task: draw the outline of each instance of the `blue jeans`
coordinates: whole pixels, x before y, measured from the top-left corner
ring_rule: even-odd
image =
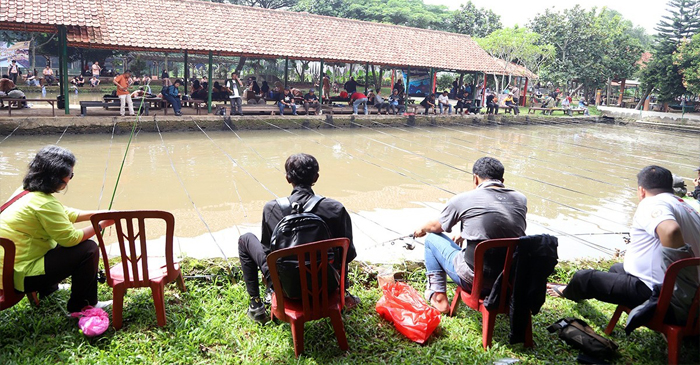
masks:
[[[280,114],[280,115],[284,115],[284,111],[285,107],[291,107],[293,114],[295,115],[297,114],[296,110],[296,106],[295,104],[291,104],[291,106],[286,106],[283,104],[282,103],[278,103]]]
[[[181,112],[181,100],[170,95],[163,95],[163,98],[172,104],[173,110],[176,114]]]
[[[425,262],[427,281],[426,299],[430,300],[430,298],[435,292],[446,293],[446,275],[449,275],[450,278],[461,287],[466,287],[467,283],[456,273],[454,265],[454,259],[457,255],[462,253],[462,249],[458,246],[448,237],[444,233],[436,234],[430,234],[426,235],[425,244]]]
[[[450,104],[444,105],[441,103],[439,103],[439,110],[442,115],[443,111],[443,107],[444,108],[448,110],[448,114],[451,114],[452,112],[452,105]]]
[[[362,99],[358,99],[353,102],[353,114],[358,114],[358,106],[363,103],[364,103],[364,114],[367,115],[368,115],[368,110],[367,105],[368,99],[366,98],[360,98]]]

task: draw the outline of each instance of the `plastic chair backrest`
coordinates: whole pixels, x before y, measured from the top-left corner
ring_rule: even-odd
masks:
[[[329,310],[329,301],[328,282],[328,269],[330,262],[328,252],[333,248],[342,248],[341,260],[340,287],[341,309],[344,305],[344,299],[347,253],[350,243],[348,238],[336,238],[296,246],[272,252],[268,255],[267,260],[277,304],[277,318],[284,318],[284,299],[282,288],[277,269],[277,260],[283,257],[296,256],[299,263],[307,262],[309,265],[299,265],[300,286],[302,294],[299,300],[302,304],[304,316],[308,319],[316,319],[328,316]]]
[[[664,319],[669,308],[677,276],[682,269],[693,266],[700,266],[700,257],[694,257],[679,260],[673,263],[667,268],[658,301],[657,308],[652,318],[649,322],[649,327],[659,327],[664,326]],[[700,321],[696,317],[700,296],[700,285],[696,290],[690,309],[684,330],[696,333],[700,330]]]
[[[2,274],[2,279],[3,289],[0,289],[0,310],[7,309],[22,300],[23,294],[16,292],[14,288],[14,271],[15,249],[15,245],[10,239],[0,238],[0,245],[4,251]]]
[[[481,293],[484,285],[483,274],[484,255],[488,250],[498,248],[506,248],[506,253],[503,272],[510,273],[513,260],[513,256],[520,238],[503,238],[501,239],[491,239],[480,242],[476,247],[474,255],[474,280],[468,301],[464,302],[470,307],[477,308],[481,298]],[[498,312],[503,312],[508,304],[509,300],[508,291],[512,285],[513,275],[502,275],[508,281],[501,286],[499,296]]]
[[[170,212],[151,210],[141,210],[137,211],[114,211],[94,214],[91,219],[100,247],[107,275],[107,280],[111,283],[113,279],[110,274],[109,258],[107,254],[103,235],[98,229],[98,222],[108,220],[113,220],[120,252],[123,271],[126,287],[148,287],[150,282],[147,258],[148,257],[146,227],[145,220],[161,220],[165,222],[165,255],[168,281],[172,280],[178,275],[174,266],[173,251],[174,217]]]

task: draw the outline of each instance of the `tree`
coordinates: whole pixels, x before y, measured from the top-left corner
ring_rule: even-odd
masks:
[[[656,42],[652,54],[652,58],[642,74],[642,81],[645,91],[645,97],[655,89],[659,100],[664,103],[663,110],[667,109],[668,102],[672,101],[675,97],[686,93],[681,67],[683,63],[674,62],[674,54],[678,51],[681,44],[698,33],[700,29],[700,3],[696,0],[672,0],[667,3],[669,14],[663,16],[656,27],[657,33]]]
[[[479,9],[470,1],[465,4],[461,5],[460,9],[453,12],[449,22],[451,26],[450,31],[457,33],[466,34],[475,37],[485,37],[494,31],[502,28],[502,26],[499,15],[495,14],[492,10],[488,10],[483,8]]]
[[[690,92],[694,94],[700,94],[700,32],[688,40],[681,42],[677,52],[673,56],[674,63],[680,68],[682,78],[682,82],[685,88]]]
[[[503,70],[503,74],[509,74],[512,70],[510,64],[515,63],[520,64],[535,72],[543,62],[552,58],[555,52],[553,45],[542,44],[540,35],[525,28],[515,26],[514,28],[505,28],[497,30],[483,38],[477,38],[476,42],[491,55],[505,61]],[[496,89],[500,89],[498,79],[494,77],[496,81]],[[501,84],[505,84],[505,75],[501,77]]]
[[[555,55],[554,60],[543,68],[542,76],[557,85],[571,85],[575,81],[582,87],[589,89],[600,87],[609,79],[631,78],[637,70],[636,62],[642,54],[642,48],[638,39],[633,36],[634,27],[631,22],[624,20],[618,12],[603,8],[600,12],[595,8],[586,10],[577,5],[556,13],[547,8],[543,14],[539,14],[530,22],[529,27],[535,32],[541,34],[541,43],[555,45]]]

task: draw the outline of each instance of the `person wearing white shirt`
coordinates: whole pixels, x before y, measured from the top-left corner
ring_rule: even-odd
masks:
[[[634,216],[630,234],[630,241],[625,254],[624,262],[615,264],[606,272],[588,269],[576,272],[568,285],[549,285],[549,294],[577,301],[588,299],[596,299],[633,308],[645,302],[651,296],[653,287],[663,282],[666,267],[662,251],[666,249],[688,249],[695,258],[700,252],[700,214],[691,207],[684,200],[673,196],[673,178],[671,172],[663,167],[652,165],[643,168],[637,176],[638,182],[637,192],[640,202]]]
[[[449,102],[449,98],[448,97],[449,93],[448,91],[444,91],[438,98],[438,104],[440,112],[440,114],[443,114],[443,110],[447,111],[449,113],[447,114],[452,114],[452,106]]]

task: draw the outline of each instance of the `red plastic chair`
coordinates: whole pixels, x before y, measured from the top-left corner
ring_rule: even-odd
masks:
[[[120,329],[122,325],[123,300],[128,288],[151,287],[158,325],[163,327],[166,323],[164,296],[164,285],[176,280],[181,291],[186,291],[179,264],[174,262],[173,255],[174,218],[171,213],[162,211],[113,211],[94,214],[91,218],[92,225],[95,229],[105,266],[108,285],[113,288],[113,324],[116,329]],[[165,258],[148,257],[145,220],[154,221],[161,221],[165,223]],[[121,262],[110,267],[103,236],[98,227],[98,222],[107,220],[115,220],[114,228],[121,255]]]
[[[512,258],[520,238],[508,238],[504,239],[493,239],[484,241],[478,244],[475,250],[474,267],[474,280],[470,294],[458,287],[450,308],[450,316],[454,315],[458,306],[460,298],[469,307],[480,312],[483,318],[482,323],[482,342],[484,349],[491,346],[496,317],[499,314],[509,314],[510,295],[508,295],[509,288],[512,288],[513,282],[513,276],[506,285],[502,285],[497,309],[493,310],[488,310],[483,304],[485,298],[480,296],[483,286],[483,264],[485,252],[493,248],[507,248],[506,258],[504,266],[504,271],[509,273],[513,261]],[[532,334],[531,315],[528,311],[529,315],[524,346],[528,347],[533,347]]]
[[[4,310],[13,306],[21,301],[25,294],[14,289],[14,273],[15,245],[10,239],[0,238],[0,247],[2,247],[4,251],[2,274],[2,279],[3,289],[0,289],[0,310]],[[35,292],[26,293],[28,299],[32,304],[37,305],[39,304],[38,299]]]
[[[688,318],[685,325],[672,325],[664,323],[664,319],[669,308],[671,296],[672,296],[677,276],[680,270],[686,267],[695,266],[700,266],[700,257],[681,259],[669,266],[666,272],[660,293],[657,307],[652,318],[645,326],[655,331],[660,332],[665,335],[668,343],[668,364],[678,364],[680,347],[682,340],[684,336],[696,336],[700,335],[700,321],[696,316],[698,310],[700,294],[700,286],[696,290],[693,301],[688,314]],[[622,305],[618,305],[608,325],[605,330],[605,334],[611,334],[619,319],[622,312],[629,313],[631,309]]]
[[[341,316],[341,311],[344,306],[344,301],[346,268],[346,257],[350,242],[348,238],[336,238],[297,246],[272,252],[267,258],[275,295],[272,299],[271,311],[272,316],[291,324],[294,347],[296,358],[302,353],[304,348],[304,322],[330,317],[339,346],[343,351],[349,349]],[[310,262],[309,266],[299,265],[299,273],[302,292],[301,299],[295,300],[284,297],[277,269],[277,259],[289,256],[297,256],[298,262]],[[328,250],[338,247],[342,248],[340,284],[340,289],[332,293],[328,293],[327,272],[329,264]],[[311,279],[310,284],[307,280],[307,276]]]

